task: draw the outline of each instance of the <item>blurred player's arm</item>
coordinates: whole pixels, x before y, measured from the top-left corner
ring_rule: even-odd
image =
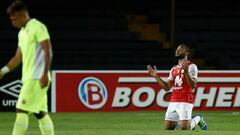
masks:
[[[40,80],[41,86],[42,88],[48,85],[48,71],[50,70],[51,66],[53,53],[52,52],[52,47],[51,43],[49,39],[47,39],[41,42],[40,43],[41,46],[44,52],[44,57],[45,65],[43,74]]]
[[[195,74],[197,74],[197,67],[191,68],[189,73],[189,66],[185,63],[184,63],[182,68],[184,69],[184,73],[186,76],[187,83],[193,88],[196,88],[197,86],[197,78]],[[193,75],[190,75],[190,71],[191,73]]]
[[[163,81],[159,76],[158,78],[157,71],[157,67],[156,69],[155,65],[153,69],[149,64],[147,67],[149,74],[155,78],[157,82],[165,91],[169,91],[173,85],[173,81],[169,80],[167,82]]]
[[[22,60],[22,56],[21,49],[18,47],[16,51],[15,56],[11,58],[11,59],[6,66],[4,66],[1,70],[0,74],[0,78],[2,78],[4,75],[13,70],[21,64]]]

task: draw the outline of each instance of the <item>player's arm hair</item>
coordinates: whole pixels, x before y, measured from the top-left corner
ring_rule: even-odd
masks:
[[[190,76],[189,72],[186,73],[186,78],[187,82],[192,88],[196,88],[197,86],[197,79],[193,77]]]
[[[52,51],[52,47],[50,39],[46,39],[46,40],[40,42],[40,44],[44,52],[45,65],[44,70],[44,74],[47,74],[51,67],[52,61],[53,52]]]
[[[15,54],[11,59],[6,66],[8,67],[11,72],[13,70],[20,65],[22,61],[22,53],[20,48],[18,47]]]
[[[169,80],[167,82],[163,81],[160,77],[156,76],[157,77],[154,77],[159,85],[166,91],[170,91],[170,90],[173,85],[173,81]]]

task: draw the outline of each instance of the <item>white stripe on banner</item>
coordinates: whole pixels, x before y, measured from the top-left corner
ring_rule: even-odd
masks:
[[[54,112],[55,114],[56,110],[56,94],[57,96],[56,91],[56,82],[57,78],[56,75],[56,71],[52,71],[52,79],[51,94],[51,112]]]
[[[208,83],[212,82],[219,83],[236,83],[240,82],[240,77],[200,77],[197,79],[199,83]],[[119,78],[118,82],[123,83],[154,83],[157,81],[152,77],[119,77]],[[167,79],[167,77],[161,77],[161,80],[162,78],[165,82]]]

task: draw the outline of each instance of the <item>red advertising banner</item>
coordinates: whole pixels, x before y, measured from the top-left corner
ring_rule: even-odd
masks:
[[[123,111],[144,111],[165,110],[168,105],[168,102],[172,92],[166,92],[156,83],[155,79],[148,74],[147,71],[53,71],[52,94],[52,112],[85,112],[102,111],[106,112]],[[195,91],[195,95],[194,110],[240,110],[240,71],[199,71],[198,80],[198,85]],[[159,76],[166,80],[170,71],[160,71]]]

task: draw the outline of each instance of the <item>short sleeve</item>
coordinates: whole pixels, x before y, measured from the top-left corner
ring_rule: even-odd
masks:
[[[35,37],[38,43],[39,42],[44,41],[44,40],[49,39],[50,39],[50,38],[47,28],[44,24],[40,23],[36,26],[35,33]]]
[[[172,74],[173,68],[172,68],[169,73],[168,80],[173,80],[173,75]]]
[[[198,69],[196,65],[195,64],[191,64],[189,67],[189,73],[191,77],[196,78],[198,77]]]

